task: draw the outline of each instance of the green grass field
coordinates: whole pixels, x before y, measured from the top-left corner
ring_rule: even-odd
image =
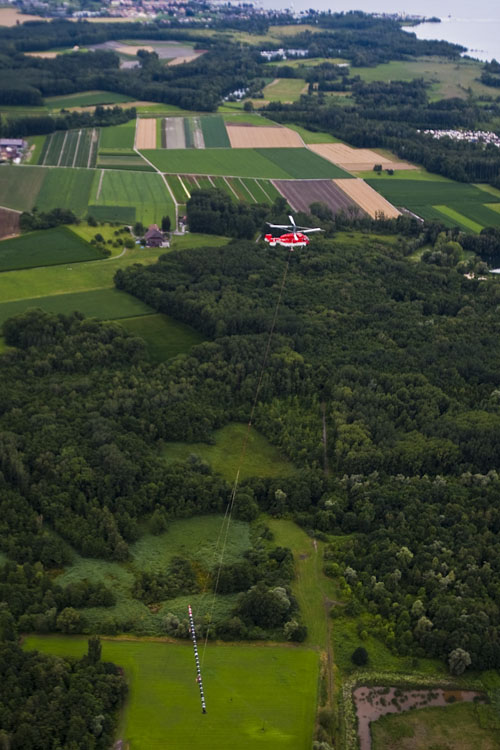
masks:
[[[452,97],[467,98],[469,90],[476,96],[488,94],[497,97],[497,89],[483,85],[478,79],[481,73],[482,66],[481,62],[470,60],[450,61],[446,58],[432,57],[426,57],[405,61],[394,61],[378,65],[374,67],[352,68],[350,72],[352,76],[359,75],[363,81],[369,82],[378,81],[393,81],[397,80],[408,81],[418,78],[422,78],[431,84],[431,99],[452,98]]]
[[[47,230],[32,232],[22,236],[0,242],[0,271],[24,268],[55,265],[71,262],[76,263],[84,261],[95,260],[102,258],[101,254],[93,247],[78,237],[66,227],[61,226]]]
[[[263,149],[220,149],[190,150],[186,149],[172,150],[150,150],[144,151],[145,156],[158,168],[164,172],[182,174],[225,175],[239,177],[251,177],[277,179],[296,178],[332,178],[351,177],[347,173],[307,149],[293,148],[265,148]]]
[[[444,707],[423,708],[398,714],[386,715],[371,724],[372,750],[470,750],[474,748],[481,750],[496,750],[499,746],[498,729],[483,727],[479,724],[476,705],[469,703],[457,703]]]
[[[30,148],[29,150],[29,154],[26,159],[25,162],[35,165],[39,163],[40,154],[42,153],[47,136],[43,135],[38,136],[31,136],[26,139],[28,142]]]
[[[105,127],[101,128],[101,133],[99,147],[99,151],[132,151],[134,146],[136,121],[135,119],[121,125]]]
[[[404,206],[427,220],[436,219],[448,226],[457,226],[468,231],[479,232],[484,226],[500,226],[500,216],[494,206],[500,207],[500,201],[494,205],[487,193],[473,185],[448,181],[372,178],[365,181],[396,206]]]
[[[141,156],[135,153],[104,153],[100,152],[98,156],[97,163],[97,168],[117,169],[145,171],[151,172],[155,171]]]
[[[36,200],[36,206],[41,211],[48,211],[56,207],[70,209],[81,219],[86,213],[93,179],[95,171],[86,169],[50,168],[43,171],[45,177]]]
[[[202,117],[200,119],[206,149],[207,148],[230,148],[230,143],[222,116],[218,115],[213,115]]]
[[[178,750],[189,750],[200,745],[208,750],[255,750],[256,746],[262,750],[310,750],[315,712],[318,660],[316,652],[301,648],[273,648],[254,646],[234,646],[208,645],[203,662],[203,674],[208,713],[202,717],[192,649],[189,643],[179,644],[113,640],[105,639],[103,643],[102,658],[122,666],[130,685],[128,701],[119,727],[118,736],[128,742],[130,750],[164,750],[168,747]],[[80,656],[86,653],[87,643],[85,638],[54,636],[28,636],[24,642],[24,647],[58,655]]]
[[[214,432],[215,446],[202,443],[191,444],[187,443],[167,443],[164,448],[163,453],[166,460],[171,461],[177,460],[184,461],[188,459],[191,454],[196,454],[209,463],[214,471],[218,472],[229,481],[233,481],[239,465],[241,451],[247,430],[247,425],[239,423],[232,423]],[[287,476],[293,473],[294,467],[280,455],[277,449],[270,445],[265,438],[252,428],[249,439],[245,458],[241,467],[240,478],[246,478],[254,476],[271,477],[278,477]]]
[[[307,84],[304,79],[296,78],[277,78],[263,89],[264,101],[279,101],[284,102],[295,101],[299,99],[301,94],[307,92]]]
[[[421,167],[417,169],[399,170],[394,170],[394,174],[390,175],[383,171],[376,174],[373,170],[356,172],[356,176],[368,180],[386,181],[403,180],[419,181],[430,182],[453,183],[453,180],[437,174],[428,172],[425,168]]]
[[[0,206],[15,209],[21,211],[31,211],[37,202],[37,198],[46,175],[46,170],[37,167],[29,166],[18,166],[2,165],[0,172]]]
[[[0,325],[4,323],[8,318],[24,312],[30,308],[40,308],[48,312],[69,314],[75,311],[81,312],[87,317],[93,317],[103,320],[112,320],[142,315],[147,316],[153,312],[149,306],[128,293],[111,288],[90,291],[31,298],[6,302],[0,302]]]
[[[162,362],[179,354],[188,352],[193,346],[203,341],[203,336],[190,327],[165,315],[157,314],[130,318],[119,321],[127,331],[144,339],[147,345],[150,357],[153,362]]]
[[[76,107],[83,107],[108,104],[118,104],[133,101],[133,98],[119,93],[104,91],[93,90],[91,91],[81,92],[70,95],[47,97],[44,104],[51,109],[58,109]]]
[[[290,123],[282,123],[288,128],[300,134],[305,144],[332,143],[337,143],[341,141],[328,133],[316,131],[312,131],[304,127]]]
[[[160,222],[162,217],[167,214],[173,219],[175,215],[175,207],[161,175],[145,172],[106,171],[101,176],[101,172],[95,172],[90,201],[91,205],[114,207],[129,207],[135,209],[135,218],[147,225]]]

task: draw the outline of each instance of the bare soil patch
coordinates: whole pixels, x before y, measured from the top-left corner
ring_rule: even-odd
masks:
[[[387,218],[396,218],[401,214],[393,205],[361,179],[357,178],[347,179],[334,180],[334,183],[345,193],[356,202],[356,204],[372,218],[377,218],[381,213]]]
[[[205,54],[206,50],[201,50],[189,55],[176,57],[170,60],[168,63],[169,66],[177,65],[190,62],[196,59],[202,55]]]
[[[328,206],[334,214],[343,211],[348,214],[355,211],[359,213],[359,205],[331,180],[274,180],[273,183],[278,190],[287,200],[293,210],[308,212],[310,204],[314,202],[320,202]]]
[[[6,208],[0,207],[0,239],[5,239],[16,235],[20,233],[20,222],[19,224],[20,213]]]
[[[136,149],[156,149],[156,118],[140,118],[137,120],[136,133]]]
[[[44,20],[39,16],[22,14],[15,8],[0,8],[0,26],[5,26],[10,27],[15,26],[18,22],[21,24],[27,21],[39,21]]]
[[[383,169],[417,169],[417,167],[407,162],[400,162],[369,149],[361,149],[353,148],[344,144],[334,143],[327,144],[313,144],[309,146],[311,150],[331,162],[340,166],[348,171],[369,171],[377,164],[381,165]]]
[[[115,51],[120,54],[132,56],[136,56],[139,50],[145,50],[150,53],[154,51],[153,47],[148,45],[144,46],[123,45],[115,47]]]
[[[232,148],[268,148],[291,147],[301,148],[304,144],[299,134],[285,127],[277,127],[234,125],[230,123],[226,123],[226,127]]]

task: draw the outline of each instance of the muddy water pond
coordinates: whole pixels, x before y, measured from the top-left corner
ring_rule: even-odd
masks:
[[[471,702],[475,699],[482,699],[481,693],[473,691],[430,689],[424,689],[402,690],[397,688],[360,686],[354,690],[353,694],[358,722],[358,733],[360,744],[360,750],[371,750],[371,743],[370,724],[382,716],[391,713],[400,713],[412,709],[436,706],[446,706],[453,702],[464,701]]]

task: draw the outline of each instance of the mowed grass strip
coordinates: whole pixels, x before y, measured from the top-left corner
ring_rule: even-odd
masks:
[[[457,225],[462,227],[475,233],[479,233],[483,228],[483,226],[472,220],[455,210],[445,205],[435,205],[434,208],[438,211],[454,221]]]
[[[193,150],[150,150],[144,151],[145,156],[160,170],[167,173],[183,173],[278,179],[294,178],[300,179],[352,177],[348,173],[304,148],[264,148],[262,149],[215,149]]]
[[[204,140],[205,148],[229,148],[230,144],[224,121],[221,115],[214,115],[210,116],[205,116],[200,118],[200,122]]]
[[[187,353],[195,345],[204,341],[203,336],[192,328],[168,316],[160,314],[154,314],[128,318],[119,321],[126,330],[145,340],[151,360],[157,363],[165,361],[179,354]]]
[[[291,123],[283,123],[284,126],[298,133],[302,138],[305,144],[310,145],[308,144],[334,143],[341,142],[329,133],[308,130],[307,128]]]
[[[184,182],[181,182],[179,175],[168,175],[166,178],[169,185],[174,195],[175,199],[178,203],[184,203],[189,197],[184,187]]]
[[[102,320],[113,320],[141,315],[150,315],[153,311],[149,306],[125,292],[111,288],[85,292],[65,294],[13,301],[0,303],[0,325],[12,316],[22,313],[31,308],[40,308],[46,312],[69,314],[75,311],[81,312],[87,317],[93,317]]]
[[[204,658],[203,674],[208,713],[202,717],[198,689],[195,679],[192,648],[188,642],[180,644],[104,639],[102,643],[102,659],[122,666],[129,683],[129,693],[118,731],[118,737],[126,738],[131,750],[165,750],[166,746],[180,750],[191,750],[202,742],[204,749],[234,750],[236,737],[238,750],[277,750],[308,750],[311,746],[316,704],[318,673],[318,653],[304,648],[273,648],[251,645],[224,646],[208,644]],[[66,636],[29,636],[23,641],[25,650],[35,649],[56,655],[81,657],[87,650],[87,638]]]
[[[136,209],[136,219],[146,224],[159,223],[163,215],[175,216],[175,210],[171,196],[161,176],[157,174],[139,171],[133,172],[109,170],[104,172],[99,192],[100,177],[94,180],[92,191],[92,204],[107,206],[129,206]]]
[[[54,208],[63,208],[72,210],[79,218],[83,217],[86,213],[95,170],[71,168],[52,168],[45,171],[45,178],[41,187],[36,203],[37,208],[41,211],[48,211]]]
[[[392,178],[388,179],[379,179],[375,178],[365,180],[369,185],[379,192],[393,204],[407,206],[443,205],[452,206],[458,202],[463,203],[471,202],[484,204],[485,200],[484,192],[470,184],[454,182],[437,182],[433,180],[417,180]]]
[[[101,259],[101,255],[96,249],[65,227],[61,226],[51,229],[32,232],[22,236],[0,242],[0,271],[62,264],[68,262],[78,262]]]
[[[99,148],[104,151],[111,150],[133,150],[134,144],[136,122],[135,119],[117,126],[102,127]]]
[[[239,423],[232,423],[214,432],[215,445],[200,443],[195,444],[175,442],[165,444],[163,455],[167,461],[177,460],[184,461],[188,459],[191,454],[197,454],[211,465],[213,470],[219,473],[229,481],[233,481],[240,464],[241,448],[247,432],[247,425]],[[271,445],[263,435],[252,429],[249,434],[246,454],[241,467],[240,478],[257,477],[281,477],[291,475],[295,470],[292,464],[282,457],[278,449]]]
[[[0,206],[21,211],[31,211],[33,207],[37,204],[37,198],[45,178],[47,171],[38,167],[2,165],[0,169]]]
[[[52,109],[57,109],[75,107],[81,107],[108,104],[116,104],[133,101],[133,98],[125,95],[113,92],[95,90],[95,91],[82,92],[71,95],[48,97],[45,100],[46,106]]]

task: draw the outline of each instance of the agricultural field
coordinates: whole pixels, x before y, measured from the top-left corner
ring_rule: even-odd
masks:
[[[152,149],[156,148],[156,137],[157,123],[156,118],[138,118],[136,121],[136,126],[135,145],[137,149]]]
[[[0,302],[0,326],[10,317],[22,313],[31,308],[40,308],[47,312],[69,314],[75,311],[81,312],[87,317],[93,317],[103,320],[113,320],[142,315],[150,315],[153,311],[149,306],[125,292],[114,289],[102,289],[93,291],[38,297],[7,302]]]
[[[378,193],[367,183],[360,179],[340,180],[335,180],[335,184],[364,211],[372,218],[376,218],[379,214],[383,214],[387,218],[396,218],[401,214],[392,204]]]
[[[189,326],[165,315],[159,314],[154,314],[137,317],[132,317],[121,320],[120,324],[129,332],[144,339],[152,362],[158,363],[187,352],[195,345],[200,343],[204,340],[202,335]]]
[[[21,211],[30,211],[35,206],[40,189],[45,179],[46,171],[36,167],[3,165],[0,170],[0,206]]]
[[[343,211],[347,213],[351,210],[358,208],[358,204],[331,180],[275,180],[273,184],[286,199],[294,211],[303,211],[308,213],[310,204],[314,202],[321,202],[330,208],[334,214]]]
[[[134,119],[120,125],[105,127],[101,129],[99,148],[100,151],[109,152],[128,152],[133,151],[134,147],[136,120]]]
[[[428,220],[435,219],[442,221],[446,226],[456,226],[471,231],[479,231],[486,226],[500,226],[500,199],[494,200],[495,196],[473,185],[449,181],[445,182],[426,180],[381,179],[373,178],[366,182],[396,206],[403,206],[423,218]]]
[[[155,223],[159,223],[163,215],[169,215],[172,220],[175,216],[175,209],[169,192],[160,175],[146,172],[108,171],[95,172],[91,193],[89,212],[96,218],[103,220],[116,220],[128,223],[134,213],[135,220],[142,221],[146,226]],[[112,218],[119,215],[124,218]],[[117,211],[116,208],[128,210]]]
[[[239,466],[241,450],[247,431],[247,425],[238,423],[232,423],[214,432],[215,445],[210,445],[203,443],[192,444],[186,443],[166,443],[163,454],[167,461],[184,461],[192,454],[198,455],[210,464],[213,470],[219,473],[229,481],[233,481]],[[277,477],[288,476],[294,472],[294,468],[292,464],[282,457],[278,450],[269,443],[262,435],[252,428],[249,435],[248,445],[244,461],[241,467],[240,478],[247,478],[256,476],[267,477]]]
[[[307,84],[304,79],[296,78],[277,78],[263,88],[263,99],[267,102],[271,101],[292,102],[298,100],[301,94],[307,92]]]
[[[417,169],[415,166],[407,162],[401,162],[389,155],[381,154],[369,149],[353,148],[341,143],[330,143],[326,144],[312,144],[310,148],[313,152],[350,172],[356,172],[372,170],[375,165],[379,164],[384,169],[410,170]]]
[[[434,100],[445,98],[467,98],[470,90],[475,96],[489,95],[495,98],[498,93],[497,89],[482,84],[479,80],[482,68],[482,63],[472,60],[451,61],[446,58],[432,57],[426,57],[405,61],[394,61],[371,67],[360,68],[354,67],[349,71],[352,76],[359,75],[362,80],[369,83],[375,81],[407,81],[422,78],[431,85],[430,98]]]
[[[91,91],[81,92],[69,95],[57,96],[49,97],[45,98],[45,105],[51,109],[69,109],[75,107],[84,107],[102,105],[109,105],[120,104],[132,101],[132,97],[127,96],[119,93],[105,91],[93,90]]]
[[[204,684],[207,702],[207,714],[202,717],[190,643],[178,644],[105,639],[102,645],[102,657],[123,667],[130,686],[128,701],[119,726],[118,736],[126,741],[130,750],[164,750],[167,736],[169,745],[176,750],[191,750],[199,744],[202,736],[204,747],[220,750],[234,750],[236,737],[239,750],[274,750],[278,746],[284,750],[309,750],[312,740],[317,688],[318,655],[314,651],[302,648],[273,648],[251,645],[224,646],[209,644],[204,655]],[[87,650],[86,638],[55,636],[28,636],[24,642],[24,647],[58,655],[82,656]]]
[[[101,259],[102,255],[93,247],[76,235],[66,227],[61,226],[51,229],[32,232],[18,237],[0,242],[0,271],[55,265]]]
[[[57,207],[70,209],[81,219],[86,213],[93,179],[95,172],[92,170],[68,168],[64,169],[50,168],[43,170],[38,170],[44,172],[45,177],[36,201],[36,206],[41,211],[47,211]]]
[[[201,125],[205,146],[207,148],[227,148],[230,144],[223,118],[219,115],[214,115],[210,116],[205,116],[200,118]]]
[[[150,165],[138,154],[134,152],[127,153],[111,152],[104,152],[100,151],[98,156],[97,165],[97,169],[119,169],[133,171],[140,171],[155,172],[154,168]]]
[[[72,167],[85,167],[90,168],[96,165],[99,138],[99,129],[92,128],[78,130],[58,131],[50,134],[46,139],[38,159],[38,164],[45,166]]]
[[[372,750],[429,750],[433,748],[447,750],[469,750],[474,747],[483,750],[495,750],[499,747],[498,736],[498,728],[494,726],[484,726],[480,724],[476,705],[469,703],[457,703],[444,707],[420,708],[416,710],[382,717],[371,724]]]
[[[229,148],[230,144],[224,121],[221,115],[209,115],[197,117],[166,117],[161,122],[161,148],[178,149],[193,148],[197,149],[214,148]],[[138,148],[146,148],[146,146],[142,147],[138,145]]]
[[[238,177],[250,177],[275,179],[300,178],[305,179],[350,177],[345,171],[323,159],[305,148],[282,148],[236,149],[181,150],[168,150],[144,151],[145,157],[163,172],[174,174],[186,174],[224,175]]]
[[[18,212],[4,208],[0,208],[0,239],[18,234],[20,231],[20,215]]]
[[[306,145],[314,144],[333,143],[339,143],[338,139],[328,133],[310,130],[302,126],[290,123],[285,123],[285,127],[298,133]]]
[[[233,124],[227,123],[226,127],[229,137],[231,147],[236,148],[271,148],[288,147],[302,148],[304,144],[299,134],[292,130],[285,127],[246,126],[241,124]]]

